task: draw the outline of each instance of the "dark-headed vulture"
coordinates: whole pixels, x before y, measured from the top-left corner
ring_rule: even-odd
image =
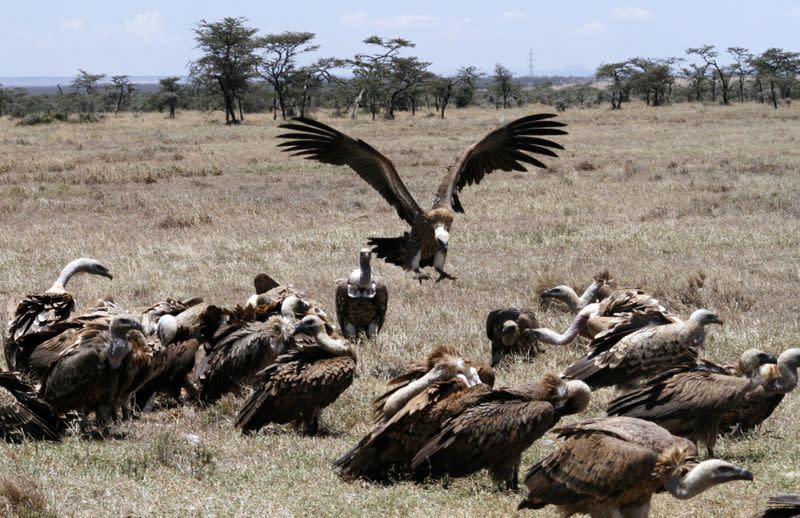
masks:
[[[420,281],[431,278],[420,269],[431,265],[440,274],[437,280],[454,278],[444,270],[451,225],[456,212],[464,212],[458,196],[464,186],[480,183],[485,176],[496,170],[511,171],[526,171],[525,163],[545,169],[545,165],[531,154],[558,157],[552,149],[563,149],[562,145],[541,137],[565,134],[562,123],[551,120],[555,114],[536,114],[515,120],[491,132],[478,142],[467,149],[456,165],[447,172],[436,193],[432,208],[425,212],[407,189],[391,161],[364,141],[352,138],[320,122],[300,117],[280,127],[290,131],[277,137],[287,140],[278,145],[294,155],[332,165],[347,165],[379,193],[411,228],[403,236],[392,238],[371,237],[369,243],[379,258],[413,272]]]
[[[517,354],[535,356],[540,352],[535,339],[524,331],[538,328],[538,321],[532,309],[503,308],[491,311],[487,316],[486,323],[486,335],[491,344],[491,365],[495,367],[505,355],[513,355]]]
[[[552,374],[547,374],[538,383],[514,389],[508,388],[495,389],[476,399],[460,413],[449,418],[443,425],[443,429],[416,453],[411,465],[417,477],[449,475],[455,477],[466,476],[485,468],[498,488],[513,490],[517,489],[519,467],[522,453],[559,421],[561,417],[583,411],[588,405],[591,393],[588,385],[579,381],[564,381]]]
[[[696,358],[698,348],[703,345],[705,337],[705,326],[713,323],[722,324],[721,318],[704,308],[693,312],[689,319],[681,322],[654,324],[649,311],[635,311],[618,324],[593,339],[589,346],[590,350],[586,356],[567,367],[563,374],[564,378],[582,380],[594,389],[614,385],[635,385],[644,377],[653,376],[665,370]]]
[[[775,365],[768,364],[762,367],[762,377],[769,379],[768,383],[754,392],[746,399],[724,413],[720,425],[720,429],[723,433],[738,432],[749,432],[757,427],[771,415],[782,401],[785,395],[796,388],[798,379],[798,367],[800,367],[800,348],[790,348],[780,354]],[[733,375],[744,375],[734,370]]]
[[[388,302],[388,288],[381,278],[373,277],[370,262],[371,253],[370,249],[361,249],[359,256],[359,268],[353,270],[348,278],[337,279],[335,297],[337,317],[340,327],[344,335],[353,340],[360,333],[364,333],[369,338],[375,337],[382,327],[385,320]]]
[[[149,376],[152,351],[146,344],[141,323],[131,315],[118,315],[113,318],[108,329],[85,328],[75,336],[73,342],[61,355],[46,375],[39,394],[58,412],[63,413],[72,410],[87,412],[95,411],[98,423],[105,432],[117,408],[126,408],[131,395]]]
[[[617,415],[639,418],[657,423],[672,433],[706,445],[709,456],[713,456],[713,449],[719,432],[720,422],[724,413],[740,405],[753,395],[754,391],[770,381],[762,377],[760,366],[777,361],[773,355],[751,348],[742,355],[741,362],[744,366],[744,376],[735,376],[722,371],[719,366],[704,362],[670,369],[647,380],[638,387],[623,394],[609,403],[607,413],[611,416]]]
[[[356,373],[356,353],[348,341],[331,337],[327,333],[324,320],[315,315],[308,315],[299,322],[293,332],[293,346],[271,364],[256,375],[256,387],[237,415],[236,424],[245,433],[255,432],[268,423],[290,423],[303,424],[305,433],[312,435],[318,433],[321,410],[331,404],[351,385]]]
[[[51,287],[41,294],[28,294],[17,305],[9,325],[7,336],[7,341],[4,347],[7,368],[12,370],[17,369],[17,356],[18,349],[17,342],[24,336],[30,334],[43,334],[42,341],[53,336],[48,332],[53,324],[67,320],[76,307],[74,296],[65,290],[69,280],[77,274],[84,273],[101,276],[112,279],[113,277],[109,269],[96,260],[88,258],[80,258],[69,263],[62,271]]]
[[[695,463],[697,451],[695,445],[687,439],[675,436],[652,422],[626,417],[612,417],[587,420],[553,430],[565,440],[555,451],[530,469],[525,480],[529,493],[518,508],[541,509],[548,505],[557,506],[562,517],[585,514],[595,518],[630,517],[643,518],[649,515],[651,498],[654,493],[666,490],[677,499],[688,499],[716,485],[737,480],[753,480],[753,474],[741,467],[716,459]]]
[[[52,407],[38,397],[35,388],[17,373],[13,372],[0,372],[0,437],[8,441],[35,440],[58,440],[65,428],[65,421],[55,413]]]

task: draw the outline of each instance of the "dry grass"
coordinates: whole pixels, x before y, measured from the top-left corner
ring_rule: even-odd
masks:
[[[597,271],[607,267],[623,285],[636,285],[654,293],[676,312],[686,315],[699,304],[720,312],[727,325],[712,329],[705,352],[711,359],[729,361],[750,346],[776,351],[800,344],[800,269],[800,113],[795,106],[775,111],[758,105],[728,107],[679,105],[654,109],[630,106],[616,113],[603,109],[568,111],[561,116],[570,126],[564,155],[546,172],[495,174],[460,197],[467,213],[454,222],[449,261],[458,282],[419,286],[398,269],[377,265],[392,290],[385,334],[360,348],[360,378],[323,416],[324,435],[316,438],[299,437],[286,427],[270,427],[256,437],[241,438],[231,426],[240,399],[227,398],[204,412],[184,407],[120,426],[123,439],[92,443],[69,437],[61,444],[0,445],[0,474],[14,469],[8,451],[49,492],[59,515],[244,515],[503,516],[512,514],[522,494],[494,493],[486,475],[423,486],[404,483],[389,487],[341,483],[329,464],[370,428],[368,400],[381,391],[388,373],[440,343],[456,343],[471,356],[489,358],[483,328],[486,312],[503,305],[534,305],[546,325],[563,330],[571,317],[555,306],[538,306],[537,292],[562,282],[583,288]],[[156,115],[108,117],[102,124],[19,127],[0,119],[0,300],[0,312],[22,292],[47,288],[64,263],[83,254],[101,258],[116,274],[113,282],[79,277],[71,288],[84,303],[109,290],[120,303],[139,308],[165,296],[201,296],[218,304],[241,303],[250,293],[252,275],[260,270],[305,289],[333,311],[333,280],[349,272],[368,236],[396,236],[404,227],[391,209],[350,171],[287,158],[275,149],[276,126],[268,117],[250,117],[244,126],[230,128],[199,114],[183,113],[174,121]],[[761,507],[769,494],[798,489],[800,459],[799,398],[795,392],[757,433],[743,440],[721,440],[717,452],[752,469],[757,480],[714,489],[685,504],[661,495],[654,500],[653,516],[748,516]],[[538,109],[519,111],[452,111],[448,120],[402,117],[395,122],[335,120],[336,127],[370,142],[394,160],[411,190],[427,206],[443,171],[465,147],[501,122]],[[512,361],[500,367],[499,384],[514,385],[562,368],[582,352],[582,344],[549,352],[531,362]],[[522,461],[525,469],[555,447],[550,439],[537,442]],[[612,393],[599,391],[586,415],[598,416]],[[551,516],[552,509],[526,515]]]

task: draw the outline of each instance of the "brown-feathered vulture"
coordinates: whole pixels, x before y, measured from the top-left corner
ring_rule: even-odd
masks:
[[[518,354],[534,356],[541,352],[536,340],[524,331],[540,327],[538,321],[533,310],[526,308],[519,309],[511,307],[493,310],[486,317],[486,335],[491,344],[491,365],[495,367],[505,355],[514,355]]]
[[[451,417],[443,424],[443,429],[416,453],[411,463],[417,478],[448,475],[455,477],[466,476],[485,468],[499,489],[517,490],[518,474],[522,453],[559,421],[561,417],[583,411],[588,406],[591,392],[585,383],[578,381],[565,381],[552,374],[547,374],[538,383],[514,389],[508,388],[495,389],[478,398],[458,414]]]
[[[714,458],[695,465],[696,447],[691,441],[671,434],[663,428],[648,421],[625,417],[615,417],[586,420],[553,430],[565,440],[555,451],[530,469],[524,481],[529,493],[519,505],[519,509],[526,508],[540,509],[548,505],[557,506],[561,516],[566,517],[584,513],[594,518],[643,518],[648,516],[652,494],[666,490],[677,499],[688,499],[718,484],[738,480],[752,480],[754,475],[745,469]]]
[[[478,142],[467,149],[456,165],[447,172],[436,193],[432,208],[425,212],[408,191],[391,161],[364,141],[352,138],[320,122],[306,118],[298,118],[280,127],[290,131],[277,137],[287,140],[278,145],[294,155],[328,164],[349,166],[390,204],[411,229],[402,236],[393,238],[370,238],[369,243],[379,258],[413,272],[420,281],[431,278],[420,269],[432,265],[439,275],[438,280],[453,277],[444,270],[451,225],[456,212],[464,212],[458,196],[464,186],[480,183],[484,176],[496,170],[511,171],[526,171],[524,163],[544,168],[545,164],[530,155],[535,154],[557,157],[553,149],[563,149],[562,145],[541,137],[564,134],[563,123],[551,120],[555,114],[536,114],[515,120],[491,132]]]
[[[720,425],[720,429],[723,433],[752,431],[771,416],[786,394],[796,388],[798,379],[798,369],[800,365],[800,348],[792,348],[780,353],[776,365],[767,365],[762,368],[762,377],[770,380],[765,386],[755,391],[746,399],[724,413]],[[736,375],[742,374],[732,372]]]
[[[17,356],[18,348],[17,343],[24,335],[44,333],[44,340],[53,335],[47,333],[53,324],[67,320],[75,308],[75,300],[71,293],[66,291],[66,287],[70,279],[80,273],[84,273],[101,276],[112,279],[112,275],[108,268],[95,259],[85,258],[79,258],[66,265],[52,286],[43,293],[39,294],[34,293],[26,295],[17,305],[9,325],[6,343],[4,347],[7,368],[12,370],[17,369]]]
[[[237,415],[236,424],[245,433],[257,431],[267,423],[302,423],[306,434],[312,435],[318,433],[321,410],[331,404],[352,384],[356,370],[356,354],[350,343],[343,339],[337,339],[328,335],[324,321],[316,315],[307,315],[299,322],[293,332],[294,346],[257,374],[257,386]]]
[[[705,337],[705,326],[713,323],[722,324],[722,320],[715,314],[704,309],[694,311],[688,320],[660,325],[653,324],[649,311],[634,311],[628,320],[630,326],[637,329],[630,333],[624,333],[621,338],[616,336],[616,326],[597,336],[590,344],[590,351],[587,356],[575,362],[564,371],[563,376],[568,379],[580,379],[593,388],[617,385],[635,385],[644,377],[648,377],[685,362],[695,360],[698,348],[703,345]],[[644,327],[635,322],[638,317],[648,322]]]
[[[405,380],[377,401],[384,401],[382,419],[373,430],[334,463],[345,480],[360,478],[384,483],[411,475],[411,459],[439,430],[447,418],[457,414],[477,398],[491,390],[491,385],[486,384],[469,369],[465,370],[466,363],[455,348],[436,348],[428,358],[429,370],[419,376],[413,368],[406,374],[415,378]],[[492,375],[486,380],[493,381]]]
[[[384,324],[388,302],[388,288],[382,279],[373,276],[370,261],[371,249],[362,249],[359,254],[359,267],[351,272],[349,277],[337,280],[335,297],[337,317],[343,334],[352,340],[360,333],[364,333],[369,338],[376,336]]]
[[[72,410],[78,410],[88,413],[95,410],[98,423],[105,432],[117,408],[127,406],[130,396],[148,378],[152,351],[148,348],[142,333],[143,327],[136,317],[128,315],[117,315],[112,319],[108,329],[99,329],[86,328],[75,335],[73,342],[53,365],[43,380],[40,394],[57,412],[62,413]]]
[[[609,403],[607,411],[609,416],[626,416],[649,420],[658,424],[672,433],[706,445],[709,456],[713,456],[713,449],[718,435],[721,418],[725,412],[738,406],[752,396],[755,390],[770,381],[762,377],[760,367],[768,363],[775,364],[776,358],[772,355],[756,349],[748,349],[740,358],[746,377],[731,375],[720,371],[718,366],[701,362],[695,365],[678,367],[659,374],[647,380],[638,387],[617,397]]]
[[[7,441],[36,440],[58,440],[65,429],[66,424],[63,418],[57,415],[51,407],[37,396],[34,386],[23,378],[18,372],[0,372],[0,437]]]

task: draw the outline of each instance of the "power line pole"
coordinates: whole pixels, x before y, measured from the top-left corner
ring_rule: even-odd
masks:
[[[532,87],[534,86],[533,71],[533,54],[532,47],[529,51],[528,62],[529,60],[528,66],[529,64],[529,86]]]

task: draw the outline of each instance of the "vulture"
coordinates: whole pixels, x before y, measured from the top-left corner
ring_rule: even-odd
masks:
[[[506,308],[493,310],[487,315],[486,324],[486,335],[491,343],[491,366],[495,367],[505,355],[518,354],[534,356],[541,352],[536,341],[526,331],[531,329],[538,328],[538,321],[533,311],[529,309]]]
[[[601,300],[611,294],[610,290],[605,283],[608,278],[608,272],[603,272],[590,284],[580,296],[577,293],[573,288],[565,285],[560,285],[542,292],[541,297],[543,299],[551,298],[559,301],[567,305],[573,313],[577,313],[591,303]]]
[[[495,389],[474,400],[458,414],[451,417],[444,423],[442,430],[417,452],[411,463],[417,477],[449,475],[455,477],[467,476],[486,467],[498,488],[517,490],[519,467],[522,453],[537,439],[543,435],[564,416],[581,412],[588,406],[591,393],[588,385],[579,381],[564,381],[552,374],[547,374],[540,382],[515,389],[505,388]]]
[[[64,413],[70,410],[95,411],[98,423],[105,433],[118,407],[127,407],[131,395],[148,378],[152,352],[145,342],[142,325],[135,317],[128,315],[117,315],[112,320],[107,330],[87,328],[75,335],[73,343],[53,365],[44,378],[40,392],[41,397],[59,413]]]
[[[747,377],[734,376],[720,371],[718,366],[702,363],[674,368],[650,378],[638,387],[609,402],[607,412],[609,416],[625,416],[648,420],[657,423],[672,433],[706,445],[709,456],[713,456],[713,450],[719,431],[721,419],[725,411],[735,408],[745,402],[757,388],[769,381],[762,378],[760,366],[770,363],[774,364],[777,360],[774,356],[756,349],[749,349],[743,353],[740,362]]]
[[[79,258],[66,265],[52,286],[43,293],[39,294],[28,294],[20,301],[16,307],[8,328],[7,339],[4,349],[7,369],[17,369],[16,360],[18,349],[17,343],[24,335],[45,333],[46,337],[52,336],[47,333],[54,324],[63,321],[70,317],[76,306],[73,295],[66,291],[66,286],[71,278],[80,273],[86,273],[113,279],[110,270],[98,261],[90,258]]]
[[[251,306],[255,307],[267,303],[262,300],[261,296],[274,289],[280,287],[280,284],[269,275],[263,272],[256,275],[253,282],[255,290],[255,293],[250,297],[248,299],[246,306]]]
[[[722,320],[715,314],[703,308],[692,313],[689,319],[680,322],[656,324],[652,324],[650,311],[634,311],[627,320],[636,330],[619,338],[615,333],[616,326],[597,336],[589,345],[590,351],[585,357],[568,366],[562,375],[568,379],[578,379],[586,382],[592,389],[615,385],[635,385],[644,377],[651,376],[677,365],[696,358],[698,347],[702,346],[705,338],[705,326],[711,324],[722,324]],[[636,322],[637,318],[647,322],[642,326]]]
[[[671,434],[663,428],[651,422],[627,417],[612,417],[587,420],[558,428],[554,430],[564,441],[555,451],[531,468],[525,480],[529,495],[519,504],[519,508],[540,509],[548,505],[555,505],[564,517],[583,513],[595,518],[630,517],[645,517],[649,515],[651,497],[656,492],[667,491],[677,499],[688,499],[718,484],[738,480],[753,480],[752,472],[721,460],[713,459],[695,463],[696,447],[691,441]]]
[[[775,365],[767,365],[768,372],[761,374],[771,380],[768,384],[755,392],[747,399],[724,413],[719,427],[723,433],[740,432],[749,432],[756,428],[771,415],[783,399],[785,394],[792,391],[797,386],[798,372],[800,365],[800,348],[791,348],[780,354]],[[741,375],[738,371],[732,374]]]
[[[765,512],[757,514],[752,518],[796,518],[800,517],[800,494],[787,494],[770,497],[768,501],[769,508]]]
[[[371,249],[362,249],[359,254],[359,268],[353,270],[348,278],[337,279],[335,292],[336,309],[339,325],[343,333],[350,339],[355,339],[358,333],[363,332],[369,338],[375,337],[383,326],[387,309],[388,297],[388,290],[386,284],[379,278],[373,277],[370,263]]]
[[[295,327],[292,338],[293,346],[271,364],[256,375],[256,389],[247,399],[237,416],[235,425],[245,433],[255,432],[268,423],[302,423],[307,434],[312,435],[318,433],[321,410],[335,401],[352,383],[356,370],[356,353],[348,341],[329,336],[323,320],[318,315],[306,315]]]
[[[38,397],[35,388],[18,373],[14,372],[0,372],[0,436],[6,440],[15,442],[27,439],[32,440],[59,440],[66,426],[65,421],[57,415],[49,405]]]
[[[447,172],[436,193],[432,209],[424,211],[406,188],[392,162],[366,142],[352,138],[323,123],[302,117],[280,126],[289,132],[277,136],[286,140],[278,145],[295,156],[335,165],[347,165],[379,193],[411,228],[401,236],[393,238],[372,237],[368,243],[379,258],[413,272],[420,282],[431,277],[422,272],[422,268],[432,266],[439,275],[438,280],[455,278],[444,270],[451,226],[456,212],[464,213],[459,197],[460,190],[467,185],[480,183],[484,176],[496,170],[526,172],[525,164],[546,168],[533,154],[557,157],[553,149],[563,149],[562,145],[541,137],[566,134],[563,123],[551,120],[555,114],[536,114],[514,120],[495,130],[467,149],[456,165]]]
[[[413,457],[439,430],[447,418],[457,414],[477,398],[491,391],[491,385],[484,384],[470,369],[455,348],[436,348],[428,358],[429,370],[424,374],[410,374],[417,369],[411,369],[404,377],[404,382],[379,399],[384,401],[381,422],[355,446],[333,463],[340,469],[340,476],[347,481],[359,478],[384,483],[409,476]],[[493,383],[491,375],[485,378]],[[409,380],[413,375],[417,378]]]
[[[571,343],[579,333],[581,329],[585,327],[587,320],[589,320],[593,309],[591,306],[587,306],[579,311],[566,331],[560,334],[548,328],[538,328],[526,329],[523,333],[529,340],[551,345],[565,345]]]
[[[144,384],[136,390],[134,403],[136,411],[148,411],[153,407],[155,396],[160,393],[167,395],[177,401],[181,401],[182,388],[192,400],[197,400],[199,396],[199,390],[189,377],[194,368],[196,355],[202,344],[199,339],[191,338],[191,339],[167,345],[162,342],[154,349],[153,354],[151,372]],[[163,316],[162,320],[168,318]]]
[[[378,421],[388,419],[410,399],[429,385],[430,377],[426,379],[426,384],[418,381],[440,364],[455,363],[459,368],[459,373],[465,377],[467,385],[471,386],[480,382],[490,386],[494,385],[495,378],[493,369],[489,365],[471,362],[464,359],[457,348],[450,346],[437,346],[424,360],[412,362],[405,372],[389,381],[390,389],[373,401],[373,407]],[[412,388],[408,386],[415,382]]]

